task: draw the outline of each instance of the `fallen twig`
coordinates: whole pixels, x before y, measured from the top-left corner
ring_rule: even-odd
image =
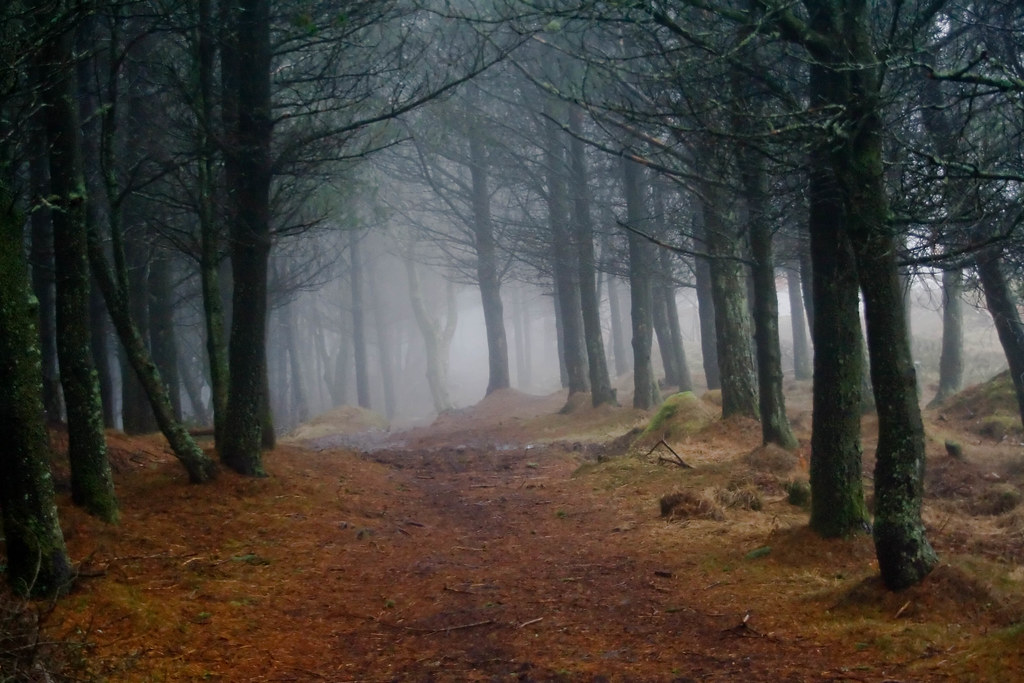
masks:
[[[482,621],[436,629],[429,629],[410,627],[402,627],[405,629],[411,631],[431,634],[453,632],[451,631],[463,630],[492,624],[495,622],[491,619]]]
[[[669,450],[675,458],[675,460],[671,460],[660,456],[658,462],[665,462],[677,465],[683,468],[689,469],[693,469],[693,467],[684,461],[672,447],[663,439],[662,439],[651,448],[645,455],[646,457],[653,453],[659,446],[663,446]]]
[[[530,625],[543,621],[544,617],[539,617],[534,619],[524,622],[518,625],[517,628],[523,628]]]

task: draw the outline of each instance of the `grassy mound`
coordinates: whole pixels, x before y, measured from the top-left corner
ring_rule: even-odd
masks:
[[[680,392],[667,398],[632,445],[631,451],[637,452],[641,450],[646,451],[662,440],[671,443],[682,441],[696,434],[711,424],[715,419],[715,412],[711,406],[692,392]]]
[[[356,406],[345,405],[315,417],[309,421],[297,427],[282,440],[286,442],[312,440],[335,435],[348,435],[374,431],[386,431],[390,428],[386,418],[372,411]]]

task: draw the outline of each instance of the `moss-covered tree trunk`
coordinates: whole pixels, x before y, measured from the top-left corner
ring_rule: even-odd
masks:
[[[834,66],[829,69],[831,79],[842,79],[843,87],[831,91],[840,96],[827,104],[838,105],[843,113],[840,123],[842,134],[832,140],[831,163],[843,202],[843,214],[854,251],[864,306],[872,382],[879,422],[879,439],[876,453],[874,541],[882,579],[889,588],[897,591],[920,581],[937,564],[937,556],[928,541],[921,515],[925,458],[924,439],[913,360],[911,355],[903,292],[899,279],[897,256],[899,246],[890,222],[883,167],[883,124],[880,114],[878,61],[869,39],[870,18],[867,3],[856,3],[846,13],[831,18],[841,47],[829,54]]]
[[[762,159],[752,150],[743,150],[742,172],[745,197],[748,209],[749,235],[752,259],[753,311],[755,348],[757,364],[759,407],[762,430],[762,443],[772,443],[787,449],[797,448],[798,442],[791,429],[786,413],[783,389],[782,356],[779,339],[778,318],[778,299],[775,275],[772,229],[767,216],[767,188]]]
[[[127,294],[118,285],[118,279],[105,258],[98,235],[92,231],[89,240],[89,259],[123,349],[123,353],[143,391],[147,406],[153,415],[158,427],[167,440],[175,455],[184,466],[192,483],[201,483],[210,480],[215,474],[215,463],[200,449],[177,416],[167,388],[141,334],[131,315]]]
[[[8,582],[21,594],[51,595],[64,591],[70,586],[72,574],[54,500],[54,490],[49,467],[49,447],[44,421],[39,344],[35,318],[37,303],[29,288],[28,273],[22,250],[22,217],[15,211],[11,195],[0,180],[0,387],[0,444],[0,509],[3,519]]]
[[[648,410],[660,404],[661,398],[654,372],[651,356],[653,337],[652,311],[653,303],[651,276],[651,267],[654,261],[651,244],[643,237],[631,231],[628,236],[634,384],[633,407]],[[641,180],[641,167],[634,161],[624,158],[624,191],[629,225],[642,231],[645,216]]]
[[[702,186],[703,209],[710,262],[711,290],[714,307],[717,357],[722,398],[722,417],[743,416],[758,419],[758,396],[752,344],[752,328],[748,303],[745,272],[740,257],[740,242],[734,215],[726,215],[731,205],[718,184],[706,181]]]
[[[864,498],[861,441],[861,378],[863,374],[862,335],[859,308],[859,284],[854,254],[845,230],[840,197],[823,148],[812,152],[810,164],[809,204],[810,251],[814,316],[812,331],[815,352],[813,358],[813,406],[810,472],[812,496],[810,527],[824,537],[843,537],[870,530],[869,517]],[[826,86],[819,81],[826,76],[812,68],[812,85],[816,90]],[[820,101],[821,93],[815,90],[815,101]]]
[[[36,70],[49,146],[50,189],[54,208],[52,215],[56,280],[56,309],[57,347],[62,387],[66,404],[72,500],[94,516],[109,522],[116,522],[119,514],[106,448],[99,386],[90,348],[89,303],[89,269],[87,261],[86,196],[76,107],[70,32],[53,31],[53,3],[41,2],[34,8],[36,25],[44,39],[38,53]]]
[[[220,451],[222,462],[235,471],[252,476],[263,476],[262,448],[268,269],[271,246],[270,223],[271,145],[272,135],[270,17],[269,0],[243,0],[237,4],[237,41],[245,50],[245,58],[237,61],[237,126],[226,153],[233,157],[237,173],[234,187],[228,188],[232,199],[231,250],[233,284],[232,307],[233,311],[229,345],[229,394],[224,429],[224,440]]]

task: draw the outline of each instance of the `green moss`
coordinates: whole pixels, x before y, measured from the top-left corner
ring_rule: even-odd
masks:
[[[703,402],[692,392],[687,391],[668,396],[641,435],[641,438],[657,435],[666,439],[679,438],[694,434],[708,425],[713,419]]]

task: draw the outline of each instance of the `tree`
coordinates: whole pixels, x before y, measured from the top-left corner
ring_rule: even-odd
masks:
[[[588,174],[585,145],[580,138],[583,126],[583,117],[579,106],[571,106],[569,110],[569,128],[572,134],[569,145],[573,233],[578,252],[579,283],[592,403],[595,407],[605,404],[616,404],[617,400],[611,385],[605,352],[597,291],[594,237],[588,186]]]
[[[36,57],[35,71],[49,145],[50,187],[54,205],[52,215],[56,277],[57,348],[62,386],[66,403],[73,500],[92,514],[108,522],[116,522],[119,514],[106,448],[99,386],[91,355],[88,313],[89,269],[87,259],[86,193],[83,173],[78,116],[74,105],[76,92],[72,56],[72,28],[67,24],[72,17],[62,3],[56,16],[50,2],[39,2],[33,5],[35,31],[42,39]]]
[[[35,316],[38,303],[31,294],[22,245],[23,217],[16,212],[13,199],[4,182],[0,179],[0,387],[0,441],[4,446],[0,461],[0,501],[6,550],[7,580],[19,593],[45,596],[65,591],[71,586],[72,572],[58,518],[49,466],[50,453],[43,415],[40,351]]]
[[[628,237],[633,359],[634,387],[633,405],[637,408],[649,410],[660,404],[661,397],[654,374],[651,357],[653,334],[652,310],[653,304],[650,265],[654,262],[651,243],[640,234],[645,218],[642,184],[642,167],[633,159],[623,158],[623,192],[626,202],[627,224],[634,229],[630,231]]]
[[[253,476],[264,476],[261,454],[263,385],[266,357],[267,271],[271,246],[270,226],[271,140],[272,130],[270,16],[270,0],[242,0],[235,11],[233,36],[239,46],[245,46],[245,58],[237,58],[236,85],[237,121],[226,150],[237,173],[230,195],[233,202],[231,229],[231,256],[233,285],[232,306],[233,312],[229,346],[229,388],[224,430],[220,453],[223,463],[237,472]]]

